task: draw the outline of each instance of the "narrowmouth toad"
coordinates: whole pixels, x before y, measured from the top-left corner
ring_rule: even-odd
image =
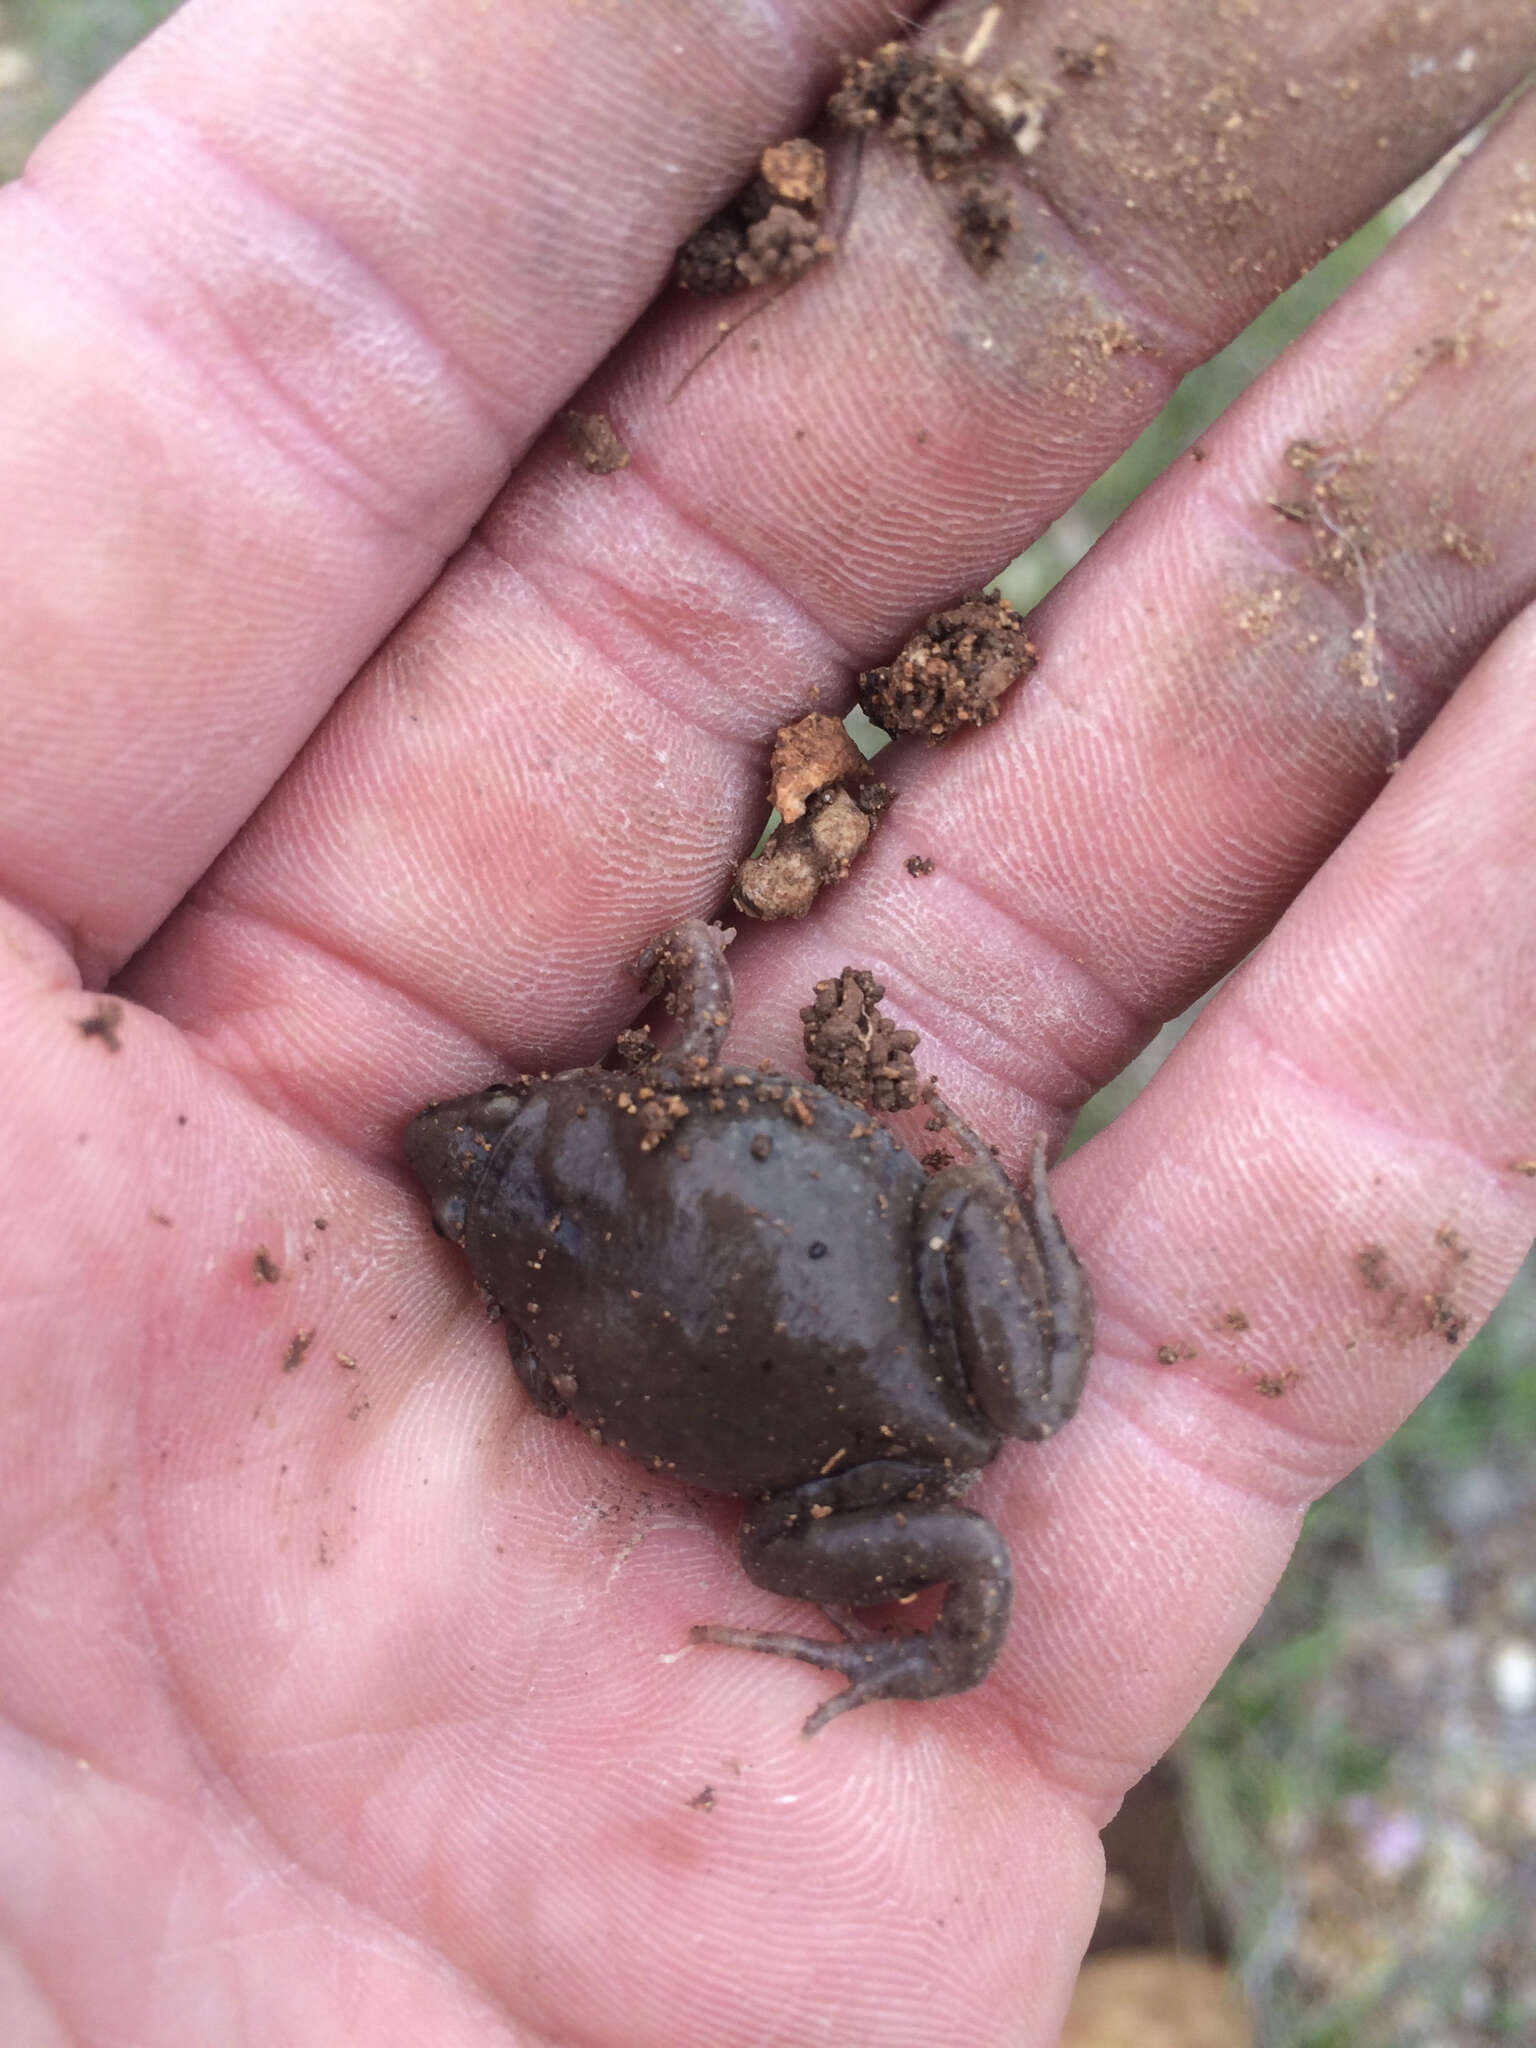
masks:
[[[841,1641],[701,1625],[693,1639],[796,1657],[850,1681],[805,1722],[812,1734],[839,1713],[877,1699],[937,1697],[979,1684],[1006,1637],[1011,1599],[1010,1555],[998,1531],[956,1499],[1007,1437],[1046,1438],[1074,1413],[1093,1333],[1090,1291],[1051,1207],[1037,1143],[1031,1195],[1022,1201],[979,1139],[933,1099],[940,1115],[972,1152],[932,1176],[866,1112],[822,1087],[721,1062],[734,996],[720,930],[692,920],[652,941],[635,971],[683,1022],[680,1043],[632,1073],[589,1068],[504,1084],[422,1110],[407,1130],[406,1156],[431,1199],[435,1229],[459,1246],[505,1321],[515,1372],[542,1413],[576,1416],[599,1440],[698,1487],[747,1498],[739,1554],[754,1584],[823,1606]],[[893,1636],[863,1632],[849,1611],[943,1584],[949,1591],[927,1631]]]

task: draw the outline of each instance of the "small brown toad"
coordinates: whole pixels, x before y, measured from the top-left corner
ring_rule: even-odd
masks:
[[[720,930],[691,921],[651,942],[636,971],[684,1022],[679,1045],[631,1073],[589,1068],[501,1085],[423,1110],[408,1127],[406,1155],[429,1195],[438,1233],[463,1247],[474,1275],[504,1316],[517,1377],[544,1414],[576,1416],[600,1440],[691,1484],[748,1499],[739,1542],[744,1570],[757,1585],[822,1606],[842,1641],[705,1626],[693,1638],[800,1658],[849,1680],[806,1721],[811,1734],[844,1710],[884,1698],[932,1698],[979,1684],[1006,1637],[1011,1598],[1010,1556],[999,1532],[956,1500],[1008,1437],[1046,1438],[1075,1412],[1092,1343],[1092,1298],[1051,1207],[1038,1144],[1030,1196],[1021,1199],[975,1134],[942,1112],[973,1154],[930,1177],[867,1112],[813,1084],[721,1063],[734,998]],[[928,1630],[895,1636],[862,1632],[848,1610],[947,1585],[942,1611]]]

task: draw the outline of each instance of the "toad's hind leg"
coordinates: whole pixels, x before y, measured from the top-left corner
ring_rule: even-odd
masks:
[[[887,1698],[933,1698],[970,1688],[985,1679],[1005,1639],[1011,1605],[1011,1566],[1006,1544],[988,1521],[948,1500],[889,1496],[873,1504],[835,1505],[836,1481],[821,1480],[748,1509],[740,1534],[741,1561],[750,1579],[768,1590],[822,1605],[834,1610],[902,1599],[936,1583],[948,1588],[941,1612],[928,1630],[904,1635],[857,1635],[839,1642],[711,1625],[693,1629],[693,1640],[788,1656],[844,1675],[850,1683],[810,1715],[803,1732],[813,1734],[852,1707]],[[936,1477],[911,1467],[863,1467],[897,1483],[903,1493]]]
[[[724,951],[735,935],[733,930],[691,918],[651,940],[636,959],[633,970],[651,996],[662,995],[668,1013],[679,1018],[684,1026],[678,1046],[667,1062],[686,1077],[690,1071],[701,1073],[717,1065],[734,1006],[733,980]]]

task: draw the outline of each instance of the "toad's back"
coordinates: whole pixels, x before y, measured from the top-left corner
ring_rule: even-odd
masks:
[[[970,1403],[951,1357],[931,1341],[917,1298],[912,1230],[923,1170],[882,1128],[827,1092],[756,1074],[718,1092],[685,1089],[666,1098],[685,1111],[659,1140],[638,1114],[631,1083],[587,1070],[547,1082],[521,1106],[491,1154],[470,1201],[465,1249],[507,1318],[530,1338],[562,1399],[607,1442],[695,1484],[734,1494],[777,1492],[820,1474],[902,1454],[964,1473],[989,1461],[997,1438]]]

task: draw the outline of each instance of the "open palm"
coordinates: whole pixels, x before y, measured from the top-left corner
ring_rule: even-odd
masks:
[[[809,984],[850,961],[874,969],[945,1089],[1013,1168],[1172,1013],[1252,953],[1156,1083],[1055,1185],[1099,1300],[1099,1358],[1080,1418],[1050,1447],[1006,1449],[975,1498],[1010,1537],[1019,1585],[1011,1641],[988,1684],[958,1700],[865,1708],[807,1742],[798,1727],[830,1681],[801,1667],[683,1646],[695,1620],[804,1626],[739,1574],[729,1509],[652,1479],[529,1409],[458,1259],[432,1239],[398,1141],[418,1104],[505,1072],[591,1061],[637,1005],[624,964],[653,931],[715,908],[760,811],[764,736],[887,654],[918,615],[993,573],[1127,443],[1186,369],[1499,100],[1536,49],[1528,5],[1276,2],[1262,27],[1188,0],[1144,7],[1091,52],[1070,6],[1020,8],[987,55],[1052,81],[1045,140],[1014,167],[1020,226],[983,278],[956,254],[945,190],[871,142],[840,250],[670,396],[718,315],[665,289],[672,249],[891,27],[880,0],[615,5],[195,0],[45,144],[0,208],[1,582],[0,1021],[6,1115],[0,1617],[7,2041],[1049,2044],[1097,1905],[1099,1825],[1189,1715],[1266,1598],[1307,1502],[1392,1429],[1508,1280],[1536,1218],[1533,669],[1536,106],[1519,107],[1370,275],[1110,537],[1033,622],[1041,665],[993,731],[892,761],[900,796],[864,866],[806,921],[739,941],[737,1049],[788,1066]],[[548,422],[583,386],[632,451],[625,471],[589,477]]]

